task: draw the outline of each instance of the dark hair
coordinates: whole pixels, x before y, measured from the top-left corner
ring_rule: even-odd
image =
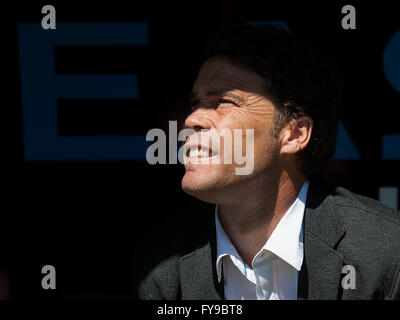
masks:
[[[282,127],[290,121],[304,115],[310,116],[313,121],[313,129],[310,141],[306,148],[299,153],[303,174],[309,179],[319,178],[335,151],[338,121],[341,108],[341,77],[332,59],[327,57],[311,47],[307,43],[296,38],[290,33],[270,25],[250,25],[236,26],[215,35],[205,48],[200,58],[200,66],[209,58],[216,56],[227,58],[230,62],[253,71],[264,79],[266,95],[274,104],[277,108],[278,112],[275,117],[273,133],[279,132]]]

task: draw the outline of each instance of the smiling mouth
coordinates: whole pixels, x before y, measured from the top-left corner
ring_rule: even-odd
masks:
[[[208,160],[214,158],[218,156],[218,153],[212,149],[203,147],[204,146],[198,145],[194,145],[187,147],[185,154],[186,157],[191,163],[192,161],[197,162],[202,162],[202,160]]]
[[[194,146],[192,147],[191,147],[187,150],[186,155],[188,157],[208,157],[212,156],[212,150],[207,148],[204,148],[200,146]]]

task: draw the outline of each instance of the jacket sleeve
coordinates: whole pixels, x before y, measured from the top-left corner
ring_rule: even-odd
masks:
[[[136,300],[180,300],[180,288],[179,265],[179,257],[175,255],[170,255],[162,256],[155,254],[149,254],[149,251],[142,247],[136,250],[134,257],[133,268],[133,295]]]
[[[163,296],[161,291],[154,280],[155,279],[147,278],[147,279],[140,281],[139,279],[138,284],[136,290],[136,295],[138,300],[165,300],[165,297]]]
[[[164,299],[164,298],[160,289],[157,285],[156,280],[151,276],[152,271],[147,268],[145,263],[142,262],[145,260],[141,248],[136,248],[134,255],[133,261],[132,272],[133,272],[132,276],[133,282],[132,295],[135,300],[160,300]]]

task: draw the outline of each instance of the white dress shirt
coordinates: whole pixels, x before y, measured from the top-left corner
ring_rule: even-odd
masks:
[[[297,300],[298,271],[300,271],[303,260],[303,219],[308,188],[309,184],[307,180],[303,185],[297,197],[289,209],[281,219],[262,249],[253,258],[251,267],[244,263],[222,226],[218,216],[218,207],[216,206],[215,214],[217,241],[217,258],[216,265],[218,277],[218,281],[221,281],[223,271],[225,298],[228,300]]]

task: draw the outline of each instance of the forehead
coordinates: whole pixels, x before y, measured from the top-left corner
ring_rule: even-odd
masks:
[[[254,72],[238,66],[221,57],[213,57],[205,62],[200,69],[198,76],[193,86],[193,91],[200,95],[205,94],[210,91],[218,90],[219,91],[239,90],[249,92],[263,93],[263,79]]]

